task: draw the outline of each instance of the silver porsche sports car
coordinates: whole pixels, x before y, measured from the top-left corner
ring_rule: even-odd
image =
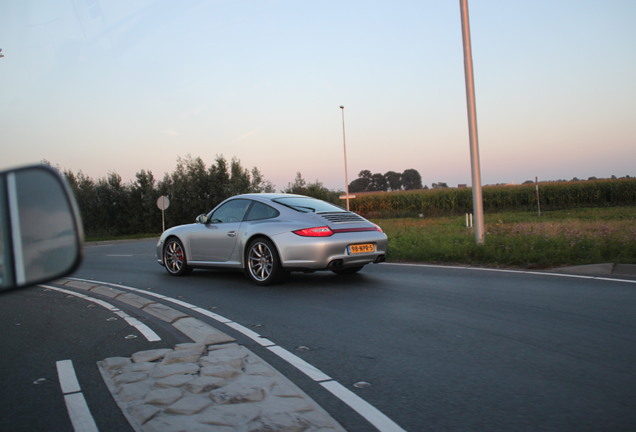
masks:
[[[290,271],[305,271],[329,270],[338,274],[355,273],[370,263],[384,262],[387,246],[387,237],[378,226],[356,214],[324,201],[300,195],[282,194],[247,194],[235,196],[224,201],[207,214],[198,215],[195,223],[170,228],[161,235],[156,249],[158,261],[173,276],[183,275],[195,268],[242,268],[255,284],[267,285],[275,282]]]

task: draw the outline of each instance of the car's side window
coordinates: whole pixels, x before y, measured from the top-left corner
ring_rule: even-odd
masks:
[[[241,222],[245,215],[246,211],[250,204],[250,200],[240,199],[236,199],[227,202],[220,207],[212,214],[210,219],[212,223],[218,223]]]
[[[254,202],[254,204],[247,215],[246,220],[252,221],[256,220],[260,220],[273,218],[279,215],[279,212],[275,209],[267,205],[258,202]]]

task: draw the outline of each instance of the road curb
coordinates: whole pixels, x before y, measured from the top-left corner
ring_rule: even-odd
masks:
[[[600,264],[595,264],[571,266],[557,268],[550,270],[553,272],[560,273],[587,275],[606,275],[629,276],[636,276],[636,264],[608,263],[598,263]]]
[[[201,320],[166,305],[139,295],[98,283],[65,279],[55,282],[67,287],[88,291],[121,301],[170,324],[194,342],[176,345],[173,349],[159,349],[135,353],[130,357],[114,357],[98,362],[98,368],[114,399],[133,428],[137,432],[174,432],[186,430],[207,431],[288,430],[300,430],[308,432],[344,432],[344,428],[319,405],[292,382],[251,351],[237,343],[235,339]]]

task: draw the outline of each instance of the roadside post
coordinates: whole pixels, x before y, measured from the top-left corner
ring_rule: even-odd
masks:
[[[540,218],[541,214],[540,201],[539,184],[538,181],[538,177],[535,177],[535,183],[536,197],[537,203],[538,215]]]
[[[157,206],[162,212],[162,232],[165,231],[165,211],[169,206],[170,202],[167,196],[160,196],[157,201]]]

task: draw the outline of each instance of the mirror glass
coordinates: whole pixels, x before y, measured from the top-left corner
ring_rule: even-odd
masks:
[[[81,245],[83,234],[75,201],[64,179],[53,169],[43,166],[35,166],[1,173],[0,178],[1,224],[2,248],[0,252],[2,266],[0,270],[0,287],[6,289],[40,283],[65,275],[76,268],[81,258]]]

